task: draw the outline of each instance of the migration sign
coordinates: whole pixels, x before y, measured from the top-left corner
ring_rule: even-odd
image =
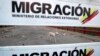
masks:
[[[96,42],[92,43],[82,43],[78,44],[80,43],[76,44],[66,44],[52,45],[43,45],[29,46],[6,46],[0,47],[0,55],[3,56],[99,56],[100,55],[99,51],[100,53],[100,43],[98,42],[94,43]]]
[[[100,6],[91,5],[87,4],[83,4],[77,3],[66,2],[55,0],[56,1],[52,0],[8,0],[10,1],[6,0],[0,0],[0,25],[38,25],[47,26],[45,25],[50,26],[79,26],[94,27],[100,27],[100,22],[98,21],[100,21],[99,17],[100,15],[99,10],[100,12]]]

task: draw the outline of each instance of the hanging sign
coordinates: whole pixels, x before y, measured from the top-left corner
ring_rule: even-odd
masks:
[[[91,5],[87,4],[83,4],[77,3],[66,2],[55,0],[56,1],[52,0],[8,0],[10,1],[6,0],[0,0],[0,25],[38,25],[47,26],[45,25],[50,26],[79,26],[94,27],[100,27],[100,18],[99,20],[100,12],[99,14],[100,10],[100,6]]]
[[[100,53],[100,43],[96,43],[98,42],[94,43],[82,43],[78,44],[80,43],[76,44],[66,44],[52,45],[44,45],[40,46],[42,45],[32,46],[8,46],[0,47],[0,55],[3,56],[99,56],[100,55],[99,51]]]

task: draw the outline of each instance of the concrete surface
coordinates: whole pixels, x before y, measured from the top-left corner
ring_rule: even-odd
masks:
[[[58,29],[50,27],[42,26],[16,26],[14,27],[4,27],[0,28],[0,46],[12,46],[16,45],[14,46],[19,45],[42,45],[57,44],[62,44],[75,43],[79,43],[94,42],[100,42],[100,37],[99,36],[95,36],[79,33],[70,31]],[[56,32],[58,33],[54,35],[56,36],[50,36],[49,32],[55,33]]]

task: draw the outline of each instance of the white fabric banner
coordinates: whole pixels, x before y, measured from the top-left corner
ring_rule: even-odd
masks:
[[[0,25],[37,25],[42,26],[40,25],[45,26],[82,26],[86,27],[84,26],[89,27],[100,27],[100,12],[99,14],[100,10],[100,6],[85,4],[76,3],[66,2],[58,0],[0,0]]]
[[[96,42],[94,43],[82,43],[78,44],[80,43],[76,44],[66,44],[52,45],[44,45],[30,46],[6,46],[0,47],[0,56],[99,56],[100,54],[100,42]]]

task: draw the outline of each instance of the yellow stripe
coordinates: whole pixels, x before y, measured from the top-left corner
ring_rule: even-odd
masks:
[[[80,21],[82,21],[86,19],[88,17],[86,13],[85,15],[80,17]],[[95,7],[91,9],[90,14],[90,15],[97,9]]]

